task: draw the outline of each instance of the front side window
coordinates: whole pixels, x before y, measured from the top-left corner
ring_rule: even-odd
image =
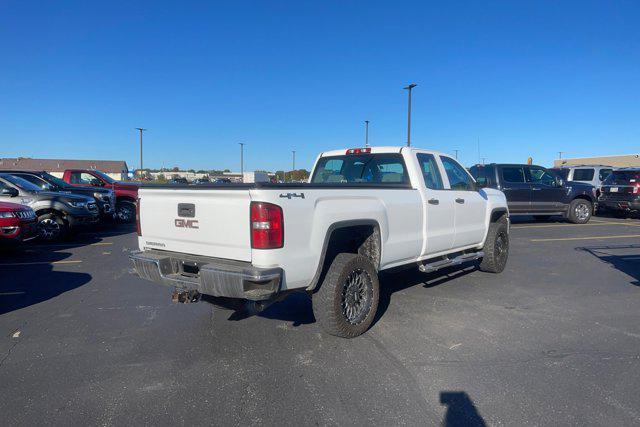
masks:
[[[435,158],[432,154],[418,153],[417,156],[420,166],[424,180],[425,186],[430,189],[439,190],[444,189],[439,169]]]
[[[556,184],[556,179],[554,175],[553,175],[545,169],[536,167],[529,167],[529,177],[528,181],[532,183],[552,186]]]
[[[502,167],[502,176],[504,181],[510,183],[525,183],[524,171],[522,167]]]
[[[16,177],[17,176],[27,181],[28,181],[37,186],[41,189],[45,190],[49,189],[50,185],[47,182],[36,176],[28,174],[16,174]]]
[[[463,167],[453,159],[444,156],[440,156],[442,162],[450,184],[450,188],[453,190],[474,191],[475,187],[474,183],[471,177]]]
[[[360,183],[383,184],[405,184],[409,182],[408,177],[402,156],[399,154],[361,154],[355,155],[347,154],[349,155],[325,157],[320,158],[316,166],[311,182],[314,183]]]
[[[573,181],[592,181],[595,173],[595,170],[592,168],[588,168],[584,169],[574,169],[573,177]]]
[[[84,172],[73,172],[70,177],[71,184],[91,185],[97,181],[100,181],[96,177],[91,174]]]

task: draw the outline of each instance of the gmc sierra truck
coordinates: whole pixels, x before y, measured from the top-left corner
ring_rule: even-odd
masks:
[[[177,288],[173,299],[183,302],[197,301],[201,294],[237,299],[253,307],[264,307],[294,291],[305,291],[312,295],[314,315],[326,332],[343,337],[355,337],[366,331],[374,320],[379,298],[378,272],[401,266],[416,265],[425,273],[480,258],[480,270],[498,273],[505,268],[509,246],[509,216],[504,193],[494,189],[478,189],[471,175],[454,159],[438,152],[406,147],[370,147],[330,151],[319,154],[308,183],[288,184],[263,183],[186,186],[144,186],[140,187],[137,219],[139,250],[130,255],[139,277]]]

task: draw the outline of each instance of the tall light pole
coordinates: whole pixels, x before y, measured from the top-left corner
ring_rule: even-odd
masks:
[[[411,135],[411,121],[412,93],[412,89],[418,85],[413,83],[405,87],[402,89],[408,90],[408,117],[407,138],[407,146],[410,147],[411,145],[410,139]]]
[[[243,148],[245,144],[240,142],[239,144],[241,148],[240,151],[240,164],[241,180],[242,184],[244,181],[244,176],[243,153]]]
[[[149,130],[144,128],[138,127],[139,128],[134,128],[139,131],[140,141],[140,180],[142,180],[143,168],[143,132]]]
[[[365,120],[365,147],[369,147],[368,138],[368,130],[370,121],[369,120]]]
[[[559,155],[559,159],[562,159],[562,155],[566,152],[560,151],[558,153]]]
[[[293,171],[295,171],[295,157],[296,151],[294,150],[292,150],[292,170],[290,175],[290,179],[293,183]]]
[[[457,149],[452,150],[455,152],[455,158],[457,161],[458,157],[458,154],[459,150]]]

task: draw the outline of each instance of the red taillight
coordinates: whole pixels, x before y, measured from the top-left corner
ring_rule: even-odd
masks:
[[[633,193],[636,194],[640,193],[640,183],[636,183],[633,188]]]
[[[346,152],[347,155],[352,154],[360,154],[371,153],[371,148],[369,147],[365,148],[356,148],[348,149]]]
[[[283,247],[284,241],[284,232],[283,215],[281,207],[274,204],[263,202],[252,202],[250,209],[251,245],[253,249],[274,249]]]
[[[136,205],[136,221],[137,235],[140,236],[142,235],[141,230],[140,211],[140,198],[137,198]]]

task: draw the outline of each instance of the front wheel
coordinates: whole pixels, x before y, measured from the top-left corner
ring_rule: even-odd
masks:
[[[339,253],[333,261],[318,291],[313,297],[313,309],[316,319],[327,333],[344,338],[352,338],[360,335],[368,330],[374,319],[377,309],[379,298],[379,283],[376,270],[372,262],[364,256],[348,253]]]
[[[507,263],[509,248],[508,221],[506,216],[502,216],[499,220],[490,224],[486,240],[483,249],[484,255],[479,267],[481,271],[495,273],[499,273],[503,271]]]
[[[65,236],[68,230],[68,228],[64,220],[58,215],[54,213],[46,213],[38,217],[38,223],[37,223],[39,238],[44,241],[53,241],[61,238]]]
[[[569,206],[568,216],[569,221],[575,224],[583,224],[587,223],[590,219],[593,213],[593,206],[591,202],[585,199],[574,199]]]
[[[135,206],[132,202],[118,202],[116,206],[116,216],[118,220],[123,223],[130,223],[134,221],[136,213]]]

